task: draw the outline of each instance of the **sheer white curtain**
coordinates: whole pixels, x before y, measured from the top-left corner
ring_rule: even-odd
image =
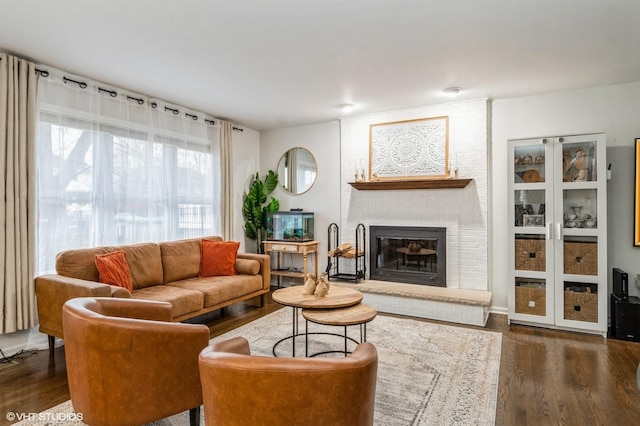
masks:
[[[39,88],[38,167],[38,273],[54,271],[56,253],[65,249],[104,245],[115,245],[149,241],[160,241],[220,234],[220,131],[218,122],[200,113],[54,70],[48,78],[40,78]]]

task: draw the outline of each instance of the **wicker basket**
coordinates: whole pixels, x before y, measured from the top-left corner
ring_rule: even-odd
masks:
[[[515,300],[516,304],[515,311],[517,313],[544,316],[546,315],[546,288],[536,287],[515,286]]]
[[[540,271],[545,271],[545,264],[546,260],[545,249],[545,240],[541,239],[523,239],[517,238],[515,241],[515,270]]]
[[[598,244],[595,242],[564,242],[564,273],[567,274],[590,275],[598,275]]]
[[[589,322],[598,323],[598,294],[594,293],[567,291],[564,291],[564,319]]]

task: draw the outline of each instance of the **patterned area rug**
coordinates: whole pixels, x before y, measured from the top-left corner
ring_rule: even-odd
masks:
[[[378,315],[367,327],[367,340],[377,346],[379,362],[374,421],[376,425],[386,426],[425,425],[493,425],[495,417],[502,334],[480,330],[435,324],[409,319]],[[242,336],[251,341],[252,354],[271,356],[274,344],[283,337],[292,334],[292,309],[284,308],[214,339],[216,341],[236,336]],[[314,335],[309,337],[310,353],[343,348],[345,340],[339,336]],[[156,426],[189,425],[188,413],[186,412],[152,424]],[[57,413],[73,413],[70,401],[47,410],[49,423]],[[276,347],[277,356],[292,356],[292,339],[283,342]],[[343,327],[327,327],[309,323],[309,331],[339,333],[343,332]],[[305,348],[304,337],[297,337],[296,342],[296,356],[304,356]],[[359,340],[360,336],[358,327],[349,327],[349,336]],[[304,331],[305,322],[300,318],[300,331]],[[40,424],[32,420],[21,424],[27,425]],[[349,351],[355,347],[355,343],[349,342]],[[64,424],[61,417],[56,424]],[[67,424],[80,424],[76,421]],[[331,354],[325,356],[342,356]]]

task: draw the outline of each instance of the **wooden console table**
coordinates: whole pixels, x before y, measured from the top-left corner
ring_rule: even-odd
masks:
[[[304,284],[309,276],[313,276],[316,280],[318,276],[318,251],[319,241],[298,242],[276,241],[263,241],[265,253],[276,252],[276,267],[271,270],[271,274],[277,277],[277,286],[280,287],[280,276],[298,278],[302,278]],[[300,254],[303,256],[303,272],[284,270],[281,267],[281,253]],[[312,275],[308,273],[308,258],[309,254],[314,254],[314,267],[315,273]]]

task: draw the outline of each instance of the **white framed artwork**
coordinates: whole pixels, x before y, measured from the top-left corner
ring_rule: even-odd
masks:
[[[369,179],[373,181],[380,180],[441,179],[448,178],[448,116],[438,117],[374,124],[370,125]]]

